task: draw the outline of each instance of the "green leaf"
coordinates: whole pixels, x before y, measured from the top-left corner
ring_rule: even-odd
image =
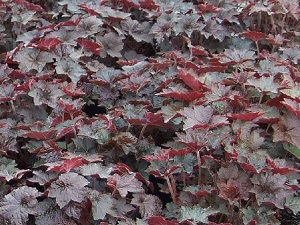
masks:
[[[250,79],[249,78],[248,83],[258,89],[259,92],[267,93],[271,92],[272,93],[278,93],[278,89],[280,86],[280,85],[274,82],[274,78],[272,77],[268,77],[262,76],[261,78],[257,79]]]
[[[166,209],[164,211],[165,218],[172,219],[172,218],[179,219],[181,215],[180,213],[180,209],[179,205],[172,202],[170,202],[166,204]]]
[[[15,161],[14,160],[2,157],[1,159],[0,157],[0,178],[2,179],[6,179],[4,180],[9,181],[13,179],[19,179],[28,171],[30,170],[21,170],[17,168],[17,165]]]
[[[291,209],[296,216],[300,211],[300,197],[298,196],[294,197],[296,196],[288,196],[286,199],[285,206]]]
[[[284,149],[291,153],[292,154],[299,159],[300,159],[300,148],[297,147],[293,145],[287,143],[283,143],[283,145]]]
[[[193,171],[194,166],[198,163],[197,162],[196,157],[192,154],[191,153],[183,156],[175,156],[174,160],[177,165],[182,165],[183,171],[189,174],[191,174]]]
[[[199,222],[207,224],[209,223],[208,218],[211,215],[213,215],[219,212],[219,211],[214,209],[208,208],[203,208],[199,206],[196,205],[192,207],[184,206],[181,207],[181,217],[180,221],[191,220],[192,220],[195,222]]]
[[[91,195],[90,197],[92,201],[92,209],[93,219],[95,220],[104,219],[107,213],[108,214],[112,216],[117,216],[118,213],[117,212],[115,208],[115,201],[113,197],[109,194],[102,194],[104,195],[99,194],[99,192],[93,190],[90,194]]]
[[[274,210],[270,210],[264,207],[259,207],[259,209],[255,209],[251,207],[247,207],[242,209],[241,210],[243,214],[243,217],[242,217],[244,224],[249,224],[252,220],[256,221],[256,224],[259,225],[264,225],[269,224],[276,225],[280,225],[280,222],[275,218],[274,214],[275,214]]]

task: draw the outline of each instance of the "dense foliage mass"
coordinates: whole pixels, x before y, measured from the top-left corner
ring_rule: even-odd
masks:
[[[300,198],[299,194],[300,164],[300,6],[298,0],[169,0],[27,0],[0,0],[0,175],[0,225],[15,225],[94,225],[98,224],[137,225],[183,225],[190,224],[263,225],[296,224],[299,220]]]

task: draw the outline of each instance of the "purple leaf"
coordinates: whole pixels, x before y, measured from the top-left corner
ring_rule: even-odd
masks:
[[[68,59],[63,59],[56,63],[56,67],[55,68],[57,73],[60,74],[64,74],[68,76],[71,80],[75,84],[80,80],[81,76],[86,75],[86,70],[81,67],[80,64],[74,61],[70,58],[66,58]]]
[[[124,30],[130,35],[138,42],[144,41],[150,43],[154,42],[153,41],[154,36],[153,35],[149,35],[149,33],[151,26],[149,22],[146,22],[140,23],[136,20],[133,20],[130,18],[127,19],[120,22],[122,23],[120,23],[123,30]]]
[[[118,213],[118,215],[122,215],[125,216],[130,212],[134,210],[135,210],[135,206],[134,208],[131,204],[127,204],[127,202],[126,198],[121,198],[116,200],[115,207]]]
[[[56,203],[60,206],[58,207],[63,208],[65,206],[71,201],[79,202],[79,203],[83,201],[85,197],[85,189],[84,187],[89,183],[87,179],[84,178],[84,177],[72,172],[69,173],[65,173],[59,176],[59,179],[52,183],[48,190],[49,190],[48,196],[56,198]]]
[[[153,216],[158,216],[161,214],[162,204],[161,200],[156,196],[148,194],[143,194],[136,194],[132,195],[134,196],[132,200],[131,199],[131,204],[135,205],[139,207],[139,211],[143,219],[147,219]]]
[[[39,49],[35,48],[26,48],[17,52],[14,58],[15,61],[19,62],[19,68],[25,72],[31,72],[31,70],[35,70],[38,72],[42,72],[43,69],[46,64],[55,61],[52,59],[56,56],[51,53],[44,51],[40,51]]]
[[[119,174],[115,174],[112,176],[108,177],[107,182],[109,186],[113,187],[113,189],[119,192],[119,193],[122,197],[126,197],[126,196],[129,192],[134,193],[144,193],[144,189],[142,188],[142,184],[135,176],[135,174],[126,174],[122,176],[118,175]]]
[[[283,52],[282,57],[282,59],[288,60],[294,63],[295,64],[299,64],[300,60],[300,47],[298,46],[296,46],[292,48],[284,48],[282,46],[279,50]]]
[[[34,85],[32,89],[28,94],[29,96],[33,97],[34,103],[37,106],[44,104],[45,104],[53,108],[54,108],[57,106],[58,98],[64,95],[64,93],[61,89],[61,85],[59,84],[54,84],[48,83],[41,81],[40,81]]]
[[[104,58],[106,57],[106,53],[107,54],[113,57],[122,57],[121,51],[123,48],[123,37],[118,36],[118,35],[113,32],[109,32],[103,36],[99,36],[98,39],[102,47],[101,50],[100,56]]]
[[[230,34],[227,29],[223,26],[219,24],[218,23],[215,19],[209,19],[209,20],[204,23],[206,24],[201,24],[201,25],[200,29],[203,34],[207,39],[212,36],[218,40],[222,42],[225,38],[226,36],[230,36]]]
[[[10,193],[4,196],[5,197],[0,200],[0,215],[7,219],[14,225],[25,225],[25,224],[28,220],[28,216],[31,215],[35,215],[37,212],[36,208],[38,202],[36,198],[41,194],[34,188],[23,186],[21,187],[14,190]]]
[[[99,32],[102,30],[101,25],[103,25],[103,20],[95,16],[90,16],[80,20],[79,24],[77,25],[76,30],[81,36],[81,37],[85,38],[89,35],[91,35]]]
[[[239,201],[243,199],[248,199],[249,192],[251,187],[249,174],[240,169],[234,164],[230,164],[227,168],[223,167],[219,170],[218,174],[218,178],[217,185],[220,190],[220,192],[219,196],[224,199],[229,201],[230,204],[232,204]]]
[[[174,29],[177,36],[180,33],[184,33],[188,35],[188,37],[191,37],[192,32],[195,30],[196,30],[200,29],[200,25],[199,21],[200,17],[198,14],[195,13],[184,15],[182,14],[181,16],[183,17],[178,18],[174,27]]]
[[[67,206],[64,207],[65,213],[70,217],[77,218],[75,219],[80,219],[82,208],[83,205],[81,206],[77,203],[73,201],[69,202]]]
[[[173,17],[174,17],[174,13],[169,14],[165,13],[163,13],[158,19],[157,21],[152,27],[150,31],[150,34],[153,34],[158,43],[161,43],[164,39],[165,38],[171,36],[171,32],[172,33],[175,20]]]
[[[252,190],[256,195],[259,204],[265,203],[269,203],[274,205],[278,208],[283,209],[284,207],[284,203],[287,196],[291,196],[294,192],[285,184],[287,180],[287,179],[285,175],[277,174],[273,174],[269,172],[265,172],[267,173],[255,174],[251,179],[252,183],[254,184],[254,188]]]

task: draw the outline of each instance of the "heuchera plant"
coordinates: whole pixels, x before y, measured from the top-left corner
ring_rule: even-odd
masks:
[[[299,220],[300,198],[300,65],[300,4],[298,0],[229,0],[223,1],[207,0],[61,0],[0,0],[0,224],[19,225],[93,225],[117,224],[122,225],[180,225],[192,224],[263,225],[296,224]]]

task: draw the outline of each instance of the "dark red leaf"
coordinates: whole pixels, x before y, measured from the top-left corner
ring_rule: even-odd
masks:
[[[190,102],[201,98],[205,96],[205,92],[204,94],[203,91],[190,91],[187,89],[181,86],[178,85],[174,87],[170,87],[166,89],[162,89],[164,90],[156,95],[163,96],[165,96],[173,98]]]
[[[209,225],[234,225],[231,223],[221,223],[209,222]],[[251,225],[249,223],[246,225]]]
[[[257,221],[256,220],[252,220],[246,225],[257,225]]]
[[[89,161],[82,157],[75,157],[73,158],[64,160],[62,164],[55,166],[51,167],[50,166],[48,170],[54,172],[69,172],[73,169],[89,163]]]
[[[251,165],[253,164],[247,163],[239,162],[239,164],[246,172],[251,173],[256,173],[258,172],[255,167],[256,166]]]
[[[200,66],[198,71],[201,73],[214,72],[225,72],[227,68],[227,64],[225,67],[225,65],[223,66]]]
[[[268,38],[268,35],[264,33],[256,31],[248,31],[240,33],[241,35],[250,39],[254,41],[255,42],[259,41],[259,40],[264,38]]]
[[[199,65],[195,63],[190,61],[187,61],[183,60],[185,61],[181,62],[186,70],[191,70],[189,69],[196,71],[200,71],[201,67],[199,66],[202,64]]]
[[[62,43],[62,41],[61,41],[57,38],[44,38],[42,39],[37,42],[36,43],[38,48],[42,50],[50,50],[55,48],[58,44]]]
[[[154,1],[156,0],[140,0],[139,3],[140,3],[141,9],[145,9],[150,10],[150,11],[159,9],[160,6]]]
[[[300,117],[300,103],[294,100],[289,99],[285,98],[284,97],[284,101],[281,102],[282,104],[292,112],[294,112],[292,113],[298,117]]]
[[[148,219],[148,224],[151,225],[179,225],[179,222],[177,221],[173,221],[167,220],[164,218],[160,216],[155,216]]]
[[[46,131],[32,131],[25,133],[21,136],[26,137],[32,138],[38,140],[47,140],[51,139],[56,131],[57,130],[50,130]]]
[[[176,156],[184,156],[188,154],[193,152],[193,149],[189,148],[185,148],[183,149],[177,149],[179,150],[175,149],[177,150],[173,149],[169,149],[169,156],[172,158]]]
[[[198,7],[202,10],[200,11],[207,12],[219,12],[223,10],[220,8],[215,7],[213,4],[207,3],[205,4],[199,4]]]
[[[65,22],[61,22],[56,25],[56,27],[71,26],[77,26],[81,20],[81,19],[79,16],[75,21],[69,20]]]
[[[164,149],[160,151],[157,154],[153,155],[148,155],[143,157],[143,159],[147,161],[148,162],[150,162],[154,160],[161,161],[166,161],[164,160],[168,161],[170,157],[169,151],[171,150],[169,149]]]
[[[165,123],[164,120],[163,116],[160,114],[148,112],[146,112],[147,122],[147,124],[161,127],[170,127],[170,125]]]
[[[131,60],[127,60],[129,61],[121,60],[117,61],[118,64],[122,66],[132,66],[140,62],[141,62],[141,60],[135,59]]]
[[[195,76],[190,73],[185,71],[184,69],[180,69],[178,74],[182,79],[185,83],[186,84],[195,91],[206,91],[210,89],[206,87],[206,85],[199,81]]]
[[[267,158],[267,162],[273,169],[272,168],[272,173],[275,174],[280,173],[278,174],[284,175],[294,173],[298,173],[299,175],[300,171],[300,170],[297,170],[297,169],[285,166],[281,166],[277,165],[277,164],[273,159]]]
[[[10,72],[8,76],[12,79],[20,79],[28,77],[33,76],[32,74],[26,73],[20,70],[15,69],[15,71],[14,69],[11,73]]]
[[[75,134],[76,132],[76,128],[74,126],[71,126],[63,128],[60,132],[58,132],[57,136],[56,134],[56,139],[59,139],[67,135],[67,134],[71,134],[71,133]]]
[[[119,163],[116,165],[115,172],[117,172],[121,174],[125,173],[129,173],[128,174],[132,172],[132,169],[127,165],[123,163]]]
[[[19,4],[25,6],[28,10],[38,12],[42,12],[45,10],[39,5],[37,5],[29,2],[25,0],[17,0],[13,1],[17,4]]]
[[[162,93],[158,94],[161,96],[165,96],[180,100],[182,100],[186,101],[191,102],[204,96],[205,96],[205,94],[200,92],[190,92],[182,93],[174,92],[171,92],[167,93]]]
[[[167,60],[163,62],[152,62],[151,65],[155,71],[161,71],[172,66],[174,63],[173,61],[169,61]],[[150,59],[149,61],[151,61]]]
[[[83,47],[81,48],[83,48],[92,52],[96,55],[100,55],[101,45],[95,42],[85,39],[78,39],[75,41]]]
[[[199,56],[208,56],[208,52],[204,50],[205,49],[199,46],[191,46],[190,49],[192,53],[192,55]]]
[[[284,99],[284,95],[280,95],[277,97],[275,97],[269,100],[266,104],[270,106],[274,106],[278,108],[281,108],[282,106],[282,102]]]
[[[33,79],[31,79],[27,81],[22,84],[18,84],[15,88],[15,90],[20,90],[26,92],[28,92],[32,89],[33,85],[37,82]]]
[[[248,113],[232,114],[228,116],[228,118],[233,119],[239,119],[243,121],[252,121],[262,115],[266,113],[262,112],[248,112]]]
[[[82,89],[77,88],[75,84],[73,83],[67,83],[67,84],[62,86],[63,91],[68,95],[71,96],[75,97],[77,96],[81,96],[85,94],[86,93],[81,90]]]
[[[85,4],[80,4],[79,7],[80,7],[87,12],[92,16],[95,15],[95,16],[99,16],[100,14],[96,11],[93,9],[89,7]]]

